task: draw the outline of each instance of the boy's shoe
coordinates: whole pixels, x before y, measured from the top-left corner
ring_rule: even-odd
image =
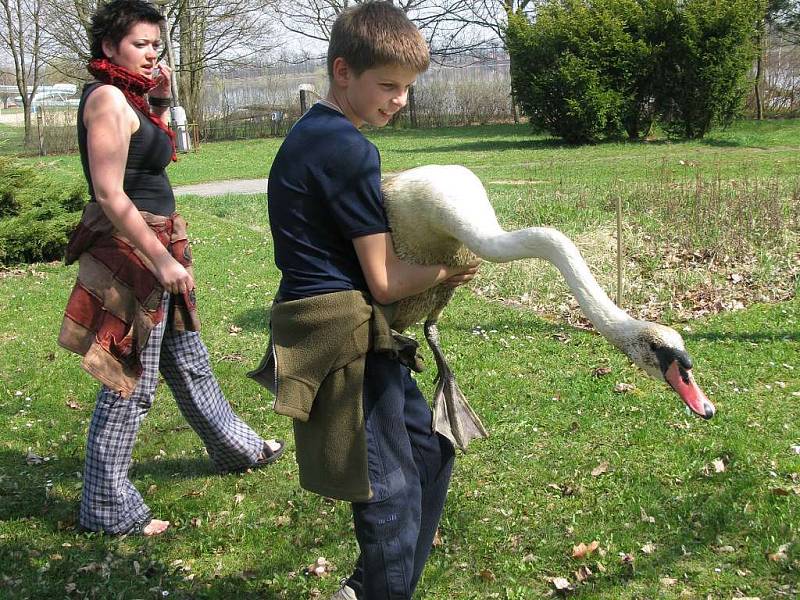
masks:
[[[357,600],[357,597],[353,589],[351,588],[343,581],[340,589],[336,593],[331,596],[330,600]]]

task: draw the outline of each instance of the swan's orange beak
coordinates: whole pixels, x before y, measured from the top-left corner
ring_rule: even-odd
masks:
[[[715,408],[694,380],[691,371],[680,366],[677,361],[673,361],[665,373],[665,378],[667,382],[678,394],[691,411],[705,419],[709,419],[715,415]]]

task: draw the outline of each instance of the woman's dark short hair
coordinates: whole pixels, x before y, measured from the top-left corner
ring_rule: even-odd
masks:
[[[104,40],[108,40],[116,46],[137,23],[144,22],[160,25],[165,20],[154,5],[144,0],[113,0],[101,5],[91,19],[90,36],[90,44],[91,58],[96,59],[106,58],[101,45]]]

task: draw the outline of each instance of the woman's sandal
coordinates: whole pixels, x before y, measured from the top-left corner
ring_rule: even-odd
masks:
[[[242,473],[264,467],[275,462],[284,454],[285,448],[284,440],[276,439],[275,442],[279,444],[278,450],[273,450],[266,441],[264,442],[261,453],[255,462],[239,469],[234,469],[224,472],[227,473]]]
[[[152,531],[148,532],[147,529],[156,519],[148,517],[148,518],[136,523],[128,530],[120,535],[129,536],[134,536],[155,537],[164,534],[170,525],[169,521],[165,521],[157,520],[162,523],[166,523],[166,526],[162,529],[158,531]]]
[[[262,452],[254,464],[249,467],[252,469],[256,469],[273,463],[279,459],[283,454],[285,450],[285,445],[284,441],[280,439],[276,439],[275,441],[279,446],[277,450],[273,450],[267,442],[264,442]]]

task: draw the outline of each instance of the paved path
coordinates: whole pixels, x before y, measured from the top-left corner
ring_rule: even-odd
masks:
[[[173,191],[176,196],[186,195],[209,196],[218,196],[228,194],[266,194],[267,184],[267,179],[253,179],[251,180],[235,180],[221,181],[175,187]]]

